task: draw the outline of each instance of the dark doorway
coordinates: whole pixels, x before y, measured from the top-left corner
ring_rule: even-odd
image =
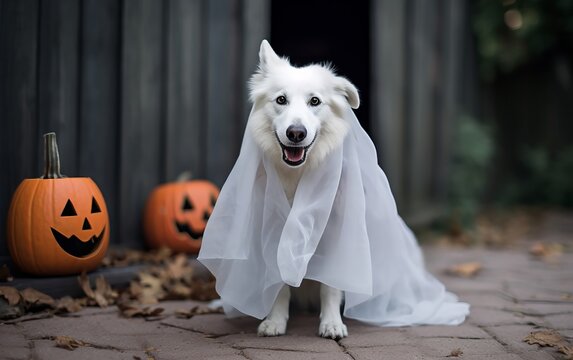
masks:
[[[361,106],[356,112],[358,118],[365,129],[369,132],[370,46],[370,2],[366,0],[356,0],[351,2],[320,0],[307,1],[300,0],[272,1],[271,20],[271,45],[280,56],[288,56],[293,64],[299,66],[311,63],[332,62],[338,74],[346,77],[359,89],[361,100]]]

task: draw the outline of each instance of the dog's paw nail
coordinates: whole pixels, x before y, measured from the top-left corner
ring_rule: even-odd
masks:
[[[265,320],[258,326],[258,336],[275,336],[284,335],[286,332],[286,322],[278,322],[270,320]]]
[[[347,326],[341,322],[326,322],[320,324],[319,329],[319,334],[321,337],[335,339],[340,339],[348,336]]]

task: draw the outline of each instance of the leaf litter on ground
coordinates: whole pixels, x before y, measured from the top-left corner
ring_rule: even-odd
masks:
[[[129,318],[134,317],[142,317],[148,320],[164,316],[163,309],[149,306],[165,300],[194,300],[207,301],[219,298],[215,288],[215,279],[211,276],[197,276],[186,255],[180,254],[174,255],[168,250],[164,249],[145,255],[141,252],[127,252],[123,259],[137,259],[149,262],[151,266],[140,271],[135,279],[131,281],[127,288],[118,290],[112,288],[105,278],[101,276],[91,280],[85,272],[78,276],[78,283],[86,297],[74,298],[67,296],[56,300],[45,294],[30,288],[22,291],[6,286],[0,286],[0,320],[17,318],[11,322],[18,322],[18,318],[30,313],[42,310],[48,310],[48,315],[31,315],[30,318],[51,316],[54,314],[63,315],[77,312],[88,305],[103,308],[113,305],[117,305],[121,315]],[[204,309],[195,309],[186,313],[210,313],[214,310],[208,311]],[[5,307],[2,302],[6,303]]]
[[[466,278],[470,278],[476,276],[479,271],[481,271],[482,267],[481,263],[476,261],[471,262],[467,262],[454,265],[446,269],[445,273],[449,275],[454,276]]]
[[[196,315],[215,314],[219,314],[224,312],[222,307],[217,307],[215,308],[204,305],[199,305],[191,307],[190,309],[179,309],[175,311],[175,317],[188,319]]]
[[[159,265],[168,260],[173,254],[169,248],[163,247],[161,248],[149,251],[145,251],[130,249],[110,249],[103,261],[103,267],[124,267],[137,264],[152,264]]]
[[[89,278],[84,271],[78,278],[79,284],[82,289],[88,300],[88,305],[96,305],[102,308],[115,304],[118,297],[117,291],[113,290],[109,284],[101,274],[95,281],[95,289],[92,289]]]
[[[164,309],[160,307],[144,307],[133,303],[131,304],[118,304],[121,315],[127,318],[140,317],[146,318],[151,317],[159,317],[164,311]]]
[[[0,297],[2,297],[7,300],[8,304],[12,306],[16,305],[20,302],[21,298],[20,292],[15,288],[14,287],[6,286],[0,286]]]
[[[563,254],[564,248],[562,244],[554,242],[549,243],[539,242],[534,242],[529,248],[529,252],[534,258],[545,262],[552,263],[559,261],[559,257]]]
[[[456,348],[451,351],[449,355],[445,356],[448,357],[459,357],[463,355],[463,352],[461,348]]]
[[[557,331],[552,329],[547,330],[535,331],[526,336],[523,341],[531,345],[536,344],[542,347],[552,347],[565,356],[565,359],[573,359],[573,348],[561,334]]]
[[[50,296],[32,288],[27,288],[21,291],[13,287],[4,286],[0,288],[0,319],[5,323],[13,323],[48,317],[52,316],[54,309],[56,305],[56,301]],[[47,314],[36,314],[39,312],[48,310]],[[5,305],[1,303],[5,301]]]
[[[56,336],[52,339],[55,343],[56,347],[64,348],[65,349],[70,350],[74,350],[79,347],[82,347],[91,346],[91,344],[82,341],[71,337],[69,336]]]
[[[29,308],[52,308],[55,306],[56,302],[52,297],[39,291],[32,288],[27,288],[19,292],[21,293],[22,298]]]

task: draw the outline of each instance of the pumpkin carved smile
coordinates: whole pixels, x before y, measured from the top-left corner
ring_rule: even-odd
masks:
[[[182,223],[177,221],[175,221],[175,225],[179,233],[185,233],[189,235],[189,237],[195,240],[201,239],[203,235],[203,231],[197,231],[193,229],[193,227],[186,223]]]
[[[67,253],[73,256],[78,257],[85,257],[95,252],[99,247],[101,243],[105,233],[105,225],[101,232],[98,236],[94,235],[87,241],[83,241],[75,235],[67,237],[53,228],[51,228],[53,234],[59,246]]]

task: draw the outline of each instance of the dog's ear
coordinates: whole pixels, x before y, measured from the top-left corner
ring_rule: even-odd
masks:
[[[336,84],[335,89],[339,92],[345,97],[350,105],[353,109],[357,109],[360,104],[360,100],[357,88],[353,85],[350,81],[343,77],[337,76],[336,79]]]
[[[282,60],[274,51],[267,40],[262,40],[259,53],[259,67],[262,72],[267,72],[272,65],[280,63]]]

